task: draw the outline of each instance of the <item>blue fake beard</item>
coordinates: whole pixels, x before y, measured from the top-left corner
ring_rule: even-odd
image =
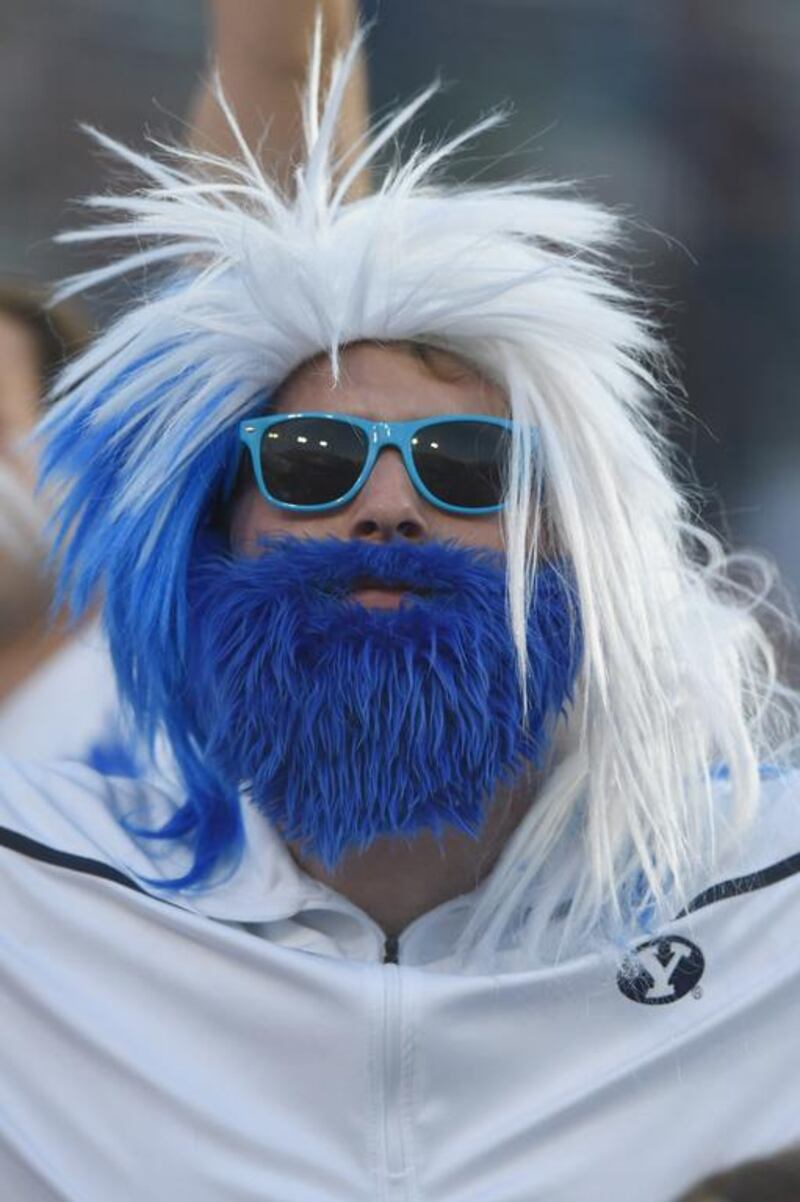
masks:
[[[537,573],[528,624],[528,721],[524,728],[515,652],[507,619],[504,562],[499,553],[446,543],[415,544],[281,538],[265,541],[261,558],[235,558],[210,542],[200,544],[190,575],[188,665],[191,723],[206,763],[226,789],[249,785],[255,802],[285,838],[332,872],[348,849],[366,849],[380,835],[411,837],[428,828],[439,839],[449,826],[478,837],[489,800],[499,785],[513,783],[528,763],[540,764],[553,722],[569,703],[581,652],[573,592],[562,570],[544,563]],[[363,578],[407,585],[410,590],[397,609],[369,609],[348,596]]]

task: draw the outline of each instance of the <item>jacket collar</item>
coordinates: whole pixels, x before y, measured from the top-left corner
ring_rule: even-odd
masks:
[[[387,935],[365,911],[331,887],[313,878],[298,865],[279,833],[246,795],[242,797],[244,836],[242,856],[234,869],[211,887],[167,891],[153,883],[152,876],[167,879],[188,868],[188,863],[176,864],[173,856],[156,858],[133,874],[139,887],[151,895],[216,920],[236,924],[275,943],[338,958],[372,962],[383,962]],[[398,940],[399,962],[421,964],[445,959],[485,883],[471,892],[449,900],[420,916],[406,928]]]

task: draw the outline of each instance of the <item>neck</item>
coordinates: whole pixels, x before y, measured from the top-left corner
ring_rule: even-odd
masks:
[[[398,836],[382,836],[363,852],[348,852],[334,872],[327,872],[317,860],[303,855],[295,843],[288,844],[294,859],[307,874],[337,891],[369,914],[388,936],[397,936],[418,917],[448,900],[474,890],[491,871],[508,841],[530,808],[535,794],[534,774],[531,770],[513,789],[497,790],[478,839],[450,828],[438,843],[431,831],[423,831],[410,841]]]

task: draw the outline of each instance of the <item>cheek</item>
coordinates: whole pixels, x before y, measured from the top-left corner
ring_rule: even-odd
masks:
[[[13,346],[9,358],[0,339],[0,426],[10,437],[19,438],[29,434],[40,416],[41,394],[41,381],[32,364],[14,354]]]
[[[332,533],[337,533],[335,520],[322,517],[312,517],[283,510],[269,504],[254,485],[239,497],[233,508],[229,530],[230,544],[234,553],[245,556],[256,556],[261,554],[263,549],[259,544],[259,537],[284,534],[299,538],[322,538]]]
[[[255,488],[250,488],[237,499],[233,509],[230,525],[230,544],[235,553],[243,555],[255,555],[259,553],[258,540],[260,535],[274,533],[273,519],[278,512],[270,508]]]
[[[468,546],[483,547],[502,551],[505,545],[501,515],[491,514],[474,517],[461,517],[437,512],[435,523],[434,537],[444,540],[451,539]]]

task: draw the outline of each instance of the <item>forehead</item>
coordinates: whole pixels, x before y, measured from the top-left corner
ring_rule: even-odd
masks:
[[[387,345],[360,343],[343,349],[338,382],[334,382],[328,357],[321,356],[301,366],[279,389],[273,410],[279,412],[318,410],[345,413],[374,420],[409,420],[442,414],[480,414],[504,417],[509,413],[502,390],[461,360],[445,352],[426,349],[421,353],[401,344]]]

